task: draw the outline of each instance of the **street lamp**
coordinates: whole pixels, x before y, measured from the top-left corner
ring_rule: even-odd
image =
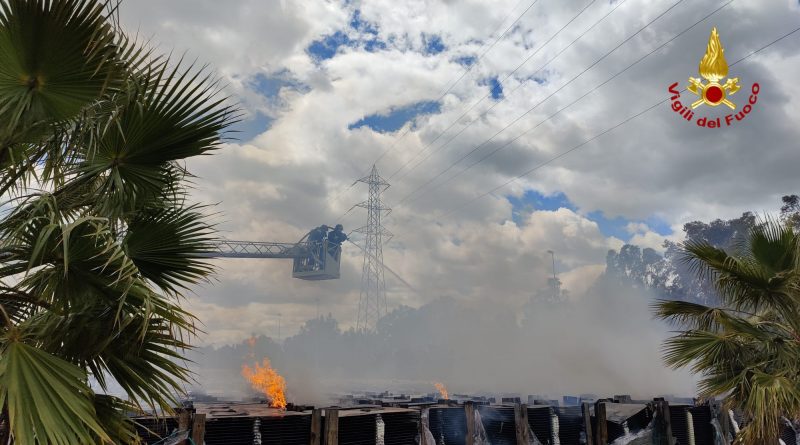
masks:
[[[555,259],[555,258],[553,250],[547,250],[547,253],[551,254],[552,260],[552,262],[553,278],[555,282],[556,278]]]
[[[554,251],[552,250],[547,250],[548,253],[551,254],[552,261],[553,281],[553,286],[554,298],[558,300],[557,290],[558,288],[557,283],[558,283],[556,275],[555,262],[555,258]]]

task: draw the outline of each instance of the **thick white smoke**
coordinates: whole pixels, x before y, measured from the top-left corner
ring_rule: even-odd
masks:
[[[444,381],[451,393],[528,394],[552,395],[592,393],[602,396],[626,394],[647,398],[664,394],[693,395],[694,382],[689,374],[664,368],[660,354],[661,341],[668,335],[667,327],[651,317],[649,305],[653,300],[647,291],[625,288],[602,279],[583,294],[559,299],[548,298],[547,291],[518,308],[505,303],[500,293],[480,300],[462,301],[452,297],[441,298],[418,309],[398,308],[381,321],[378,334],[341,333],[334,319],[325,317],[309,321],[303,330],[280,345],[264,337],[259,338],[255,355],[266,355],[287,379],[289,399],[297,403],[325,403],[331,394],[355,391],[433,392],[433,381]],[[238,372],[248,347],[243,345],[200,350],[196,368],[201,389],[213,394],[236,398],[250,393]]]

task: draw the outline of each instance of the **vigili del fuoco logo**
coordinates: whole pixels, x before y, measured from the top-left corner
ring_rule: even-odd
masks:
[[[698,97],[690,103],[685,104],[680,101],[681,92],[678,88],[679,82],[672,83],[668,90],[671,94],[671,108],[688,122],[695,122],[699,127],[714,128],[729,127],[746,118],[752,110],[757,101],[760,88],[759,83],[753,83],[746,104],[739,109],[734,101],[743,96],[732,97],[741,89],[738,77],[728,77],[729,67],[724,56],[724,51],[716,26],[711,31],[706,51],[699,65],[699,73],[701,78],[690,77],[685,90]],[[701,115],[701,111],[715,108],[723,104],[730,112],[724,116],[712,117]],[[697,112],[697,116],[694,110],[702,107]]]

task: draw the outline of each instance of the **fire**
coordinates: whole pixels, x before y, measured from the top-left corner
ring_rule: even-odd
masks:
[[[449,400],[449,395],[447,390],[444,384],[443,383],[435,382],[433,384],[439,392],[442,398],[446,400]]]
[[[242,367],[242,374],[250,383],[253,389],[263,392],[269,398],[271,407],[285,409],[286,405],[285,391],[286,391],[286,380],[276,372],[271,366],[269,359],[264,358],[260,366],[257,362],[252,368],[245,363]]]

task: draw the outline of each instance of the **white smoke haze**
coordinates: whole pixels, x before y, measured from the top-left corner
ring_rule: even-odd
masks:
[[[667,394],[690,396],[694,394],[694,379],[685,372],[666,369],[661,362],[660,346],[668,331],[661,323],[651,319],[649,304],[653,299],[646,292],[598,281],[586,294],[555,302],[546,290],[515,310],[504,303],[501,294],[479,301],[463,301],[450,297],[443,297],[418,309],[400,308],[382,320],[378,334],[365,335],[335,331],[335,320],[326,317],[309,323],[309,329],[285,340],[281,345],[266,337],[259,337],[255,357],[269,356],[273,366],[288,380],[288,401],[298,403],[330,403],[332,394],[391,391],[395,393],[434,393],[433,382],[444,382],[451,394],[471,394],[564,395],[593,394],[604,396],[627,394],[643,398]],[[239,372],[249,350],[244,342],[233,347],[202,348],[197,358],[200,389],[216,396],[235,399],[252,395]]]

